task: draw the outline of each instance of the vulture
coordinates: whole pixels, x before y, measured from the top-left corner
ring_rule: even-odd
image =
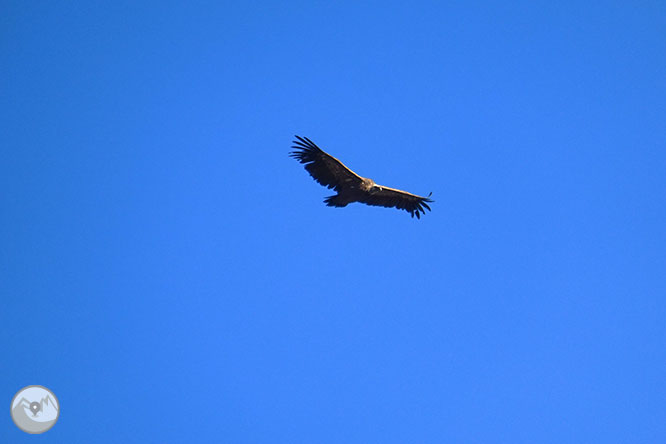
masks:
[[[361,177],[348,168],[339,160],[323,151],[307,137],[296,136],[292,147],[295,151],[290,152],[289,156],[304,164],[307,171],[318,183],[330,189],[334,189],[338,194],[323,199],[327,206],[338,207],[343,207],[353,202],[358,202],[373,206],[379,206],[404,210],[420,219],[421,213],[425,214],[425,209],[430,210],[428,203],[434,202],[428,197],[423,197],[404,191],[376,184],[372,179]]]

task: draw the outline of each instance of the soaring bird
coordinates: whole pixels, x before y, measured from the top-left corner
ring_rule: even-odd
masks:
[[[432,193],[425,197],[419,196],[411,193],[377,184],[371,179],[359,176],[337,159],[323,151],[307,137],[296,136],[292,146],[294,150],[289,155],[304,165],[309,174],[320,184],[330,189],[334,189],[338,194],[323,199],[327,206],[343,207],[353,202],[358,202],[373,206],[379,206],[404,210],[420,219],[420,213],[426,214],[424,208],[430,210],[428,203],[434,202],[429,198]]]

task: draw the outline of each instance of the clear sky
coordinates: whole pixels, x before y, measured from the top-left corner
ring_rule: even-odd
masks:
[[[3,1],[0,17],[0,246],[0,406],[0,443],[89,443],[492,443],[666,443],[666,4],[662,1],[387,2],[121,1],[106,2]],[[383,184],[422,194],[433,193],[432,211],[418,221],[402,211],[353,204],[343,209],[327,208],[321,201],[332,192],[316,184],[288,154],[294,134],[307,136],[360,174]],[[10,422],[9,407],[14,392],[31,383],[47,386],[59,397],[61,420],[39,440],[20,431]]]

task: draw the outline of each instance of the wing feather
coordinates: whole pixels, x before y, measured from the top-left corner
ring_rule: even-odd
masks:
[[[347,167],[337,159],[323,151],[314,143],[306,137],[295,136],[297,140],[292,141],[294,150],[289,155],[305,165],[305,168],[312,177],[320,184],[338,191],[351,185],[358,185],[363,179]]]
[[[359,198],[359,202],[374,206],[380,206],[390,208],[395,208],[409,212],[413,218],[415,216],[420,219],[420,214],[425,214],[425,209],[431,211],[427,203],[435,202],[430,198],[431,193],[426,197],[420,196],[404,191],[380,185],[381,190],[371,193],[365,193]]]

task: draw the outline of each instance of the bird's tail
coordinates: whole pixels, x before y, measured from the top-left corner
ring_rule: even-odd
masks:
[[[345,207],[349,202],[346,200],[342,199],[342,197],[338,194],[335,195],[326,197],[324,200],[327,206],[338,207]]]

